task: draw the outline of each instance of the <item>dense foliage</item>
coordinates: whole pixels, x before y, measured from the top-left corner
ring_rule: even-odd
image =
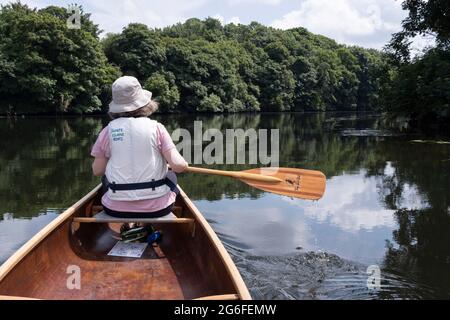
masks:
[[[450,122],[450,0],[405,0],[402,7],[410,13],[403,23],[403,30],[395,34],[386,50],[392,57],[393,64],[397,66],[391,83],[384,91],[386,98],[386,110],[395,115],[404,115],[418,124],[445,123]],[[436,46],[425,51],[422,56],[416,57],[411,61],[410,47],[414,37],[419,35],[436,37]]]
[[[69,16],[64,8],[50,7],[38,11],[31,9],[19,3],[1,7],[0,18],[0,113],[10,112],[25,113],[46,113],[50,112],[61,113],[69,112],[74,113],[91,112],[100,109],[102,103],[101,98],[108,99],[109,85],[120,72],[109,64],[101,48],[98,37],[99,30],[89,19],[89,15],[83,14],[82,30],[72,30],[67,28],[66,21]]]
[[[387,91],[388,99],[387,110],[394,115],[405,115],[416,123],[425,124],[438,121],[443,122],[450,120],[450,51],[435,48],[429,51],[421,58],[409,64],[401,65],[391,85]]]
[[[87,113],[106,109],[111,82],[121,74],[135,75],[158,98],[162,111],[173,112],[298,111],[351,110],[378,110],[384,104],[380,94],[385,84],[388,65],[384,56],[378,51],[340,45],[328,38],[312,34],[302,27],[282,32],[253,22],[249,26],[231,24],[224,26],[217,20],[210,18],[203,21],[194,19],[160,30],[153,30],[142,24],[130,24],[119,34],[109,34],[100,41],[99,36],[100,31],[87,14],[83,13],[81,30],[70,30],[65,26],[68,15],[65,9],[53,6],[38,11],[17,3],[0,8],[0,112],[35,113],[51,112],[62,113]]]
[[[152,30],[141,24],[132,24],[125,28],[121,34],[110,34],[102,41],[107,58],[125,73],[136,76],[159,97],[163,110],[168,111],[232,112],[247,111],[313,111],[336,110],[372,110],[381,108],[380,92],[389,66],[381,53],[377,51],[339,45],[330,39],[309,33],[306,29],[300,28],[283,31],[270,28],[254,22],[247,26],[230,24],[225,26],[215,19],[209,18],[203,21],[194,19],[160,30]]]

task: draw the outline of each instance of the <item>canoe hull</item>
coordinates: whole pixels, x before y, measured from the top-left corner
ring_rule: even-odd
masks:
[[[164,233],[163,242],[158,246],[148,247],[141,259],[111,257],[106,254],[116,244],[120,225],[116,223],[102,224],[74,223],[73,218],[90,216],[93,208],[100,205],[101,193],[98,187],[51,223],[26,244],[0,268],[0,296],[7,299],[17,297],[39,299],[108,300],[112,299],[143,300],[177,300],[222,297],[245,299],[251,298],[239,273],[224,247],[202,215],[183,192],[177,199],[176,204],[183,218],[193,219],[193,223],[154,225]],[[73,277],[80,274],[79,288]]]

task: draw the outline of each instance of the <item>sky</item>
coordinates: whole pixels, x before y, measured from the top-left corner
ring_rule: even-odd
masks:
[[[214,17],[220,20],[223,24],[234,23],[248,24],[255,21],[281,29],[287,29],[301,26],[307,28],[311,32],[324,35],[334,39],[340,43],[380,49],[390,40],[392,34],[400,30],[401,21],[406,17],[406,12],[401,9],[401,0],[150,0],[77,0],[50,1],[44,0],[20,0],[32,7],[41,8],[50,5],[55,5],[66,7],[73,2],[82,5],[85,11],[92,14],[92,18],[105,32],[120,32],[122,28],[132,22],[144,23],[152,27],[162,27],[185,21],[189,18],[195,17],[199,18]],[[0,4],[7,4],[11,0],[0,0]],[[423,41],[417,40],[418,47],[422,45]]]

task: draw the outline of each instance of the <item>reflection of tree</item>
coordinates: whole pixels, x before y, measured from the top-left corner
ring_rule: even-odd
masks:
[[[394,240],[397,245],[387,242],[387,250],[384,262],[384,267],[391,272],[414,279],[419,283],[426,284],[434,288],[438,297],[448,298],[450,294],[449,285],[450,287],[450,218],[446,212],[432,208],[423,210],[409,210],[403,209],[399,210],[395,213],[398,224],[398,228],[394,233]],[[420,292],[421,288],[416,288]]]
[[[378,145],[377,154],[384,155],[378,161],[374,162],[369,174],[382,176],[382,185],[380,185],[380,194],[383,201],[389,209],[396,210],[395,214],[398,224],[398,228],[393,235],[394,243],[388,242],[384,265],[387,270],[405,277],[414,279],[418,283],[426,284],[438,290],[433,296],[449,297],[450,293],[450,217],[448,213],[448,208],[450,204],[449,192],[450,186],[449,163],[441,160],[449,158],[450,148],[441,145],[414,145],[406,141],[397,141]],[[416,205],[408,203],[407,192],[413,185],[427,203]],[[395,169],[393,175],[384,175],[385,159],[392,161],[392,165]],[[419,294],[422,288],[417,288]]]
[[[330,125],[334,120],[333,115],[319,114],[275,114],[260,114],[244,115],[240,114],[209,116],[196,115],[189,117],[185,115],[181,116],[171,116],[169,121],[164,115],[156,118],[165,124],[169,132],[179,128],[185,128],[192,132],[194,121],[203,121],[203,130],[211,128],[220,129],[223,133],[227,129],[280,129],[280,166],[322,170],[330,177],[341,174],[347,171],[357,171],[375,161],[376,154],[370,151],[377,138],[370,140],[362,140],[356,137],[342,137],[331,133]],[[238,181],[211,176],[184,175],[179,178],[181,184],[193,199],[199,199],[218,200],[225,196],[230,198],[247,196],[256,197],[263,192],[253,189]],[[250,169],[252,166],[232,165],[216,165],[215,168],[226,170],[241,170]],[[378,119],[374,118],[365,121],[364,126],[371,127],[376,127]],[[361,120],[353,116],[349,118],[349,125],[357,127]]]
[[[37,214],[40,210],[50,207],[66,207],[79,198],[99,181],[91,175],[91,169],[90,149],[101,127],[102,123],[100,119],[80,119],[22,119],[14,121],[2,120],[0,127],[0,134],[3,138],[0,142],[1,155],[0,160],[0,213],[11,212],[17,216],[26,217],[31,217]]]
[[[107,118],[54,119],[21,119],[13,121],[1,120],[0,133],[4,139],[0,140],[0,186],[1,212],[6,210],[22,216],[33,216],[42,208],[69,205],[99,181],[91,175],[90,149],[102,127],[107,124]],[[330,134],[330,125],[335,121],[335,117],[323,114],[254,114],[248,115],[236,114],[211,116],[201,115],[185,115],[157,116],[156,119],[164,123],[170,132],[181,127],[192,131],[194,120],[203,121],[204,130],[211,128],[222,130],[240,128],[245,129],[280,129],[280,160],[282,166],[299,167],[322,170],[330,177],[346,171],[358,170],[373,160],[374,154],[366,151],[372,149],[372,142],[362,142],[356,137],[342,137]],[[217,200],[223,198],[258,197],[263,193],[232,179],[188,174],[180,176],[180,182],[193,199],[202,199]],[[223,165],[216,168],[228,170],[250,170],[251,166]],[[352,116],[349,120],[355,128],[359,120]],[[371,127],[378,120],[370,120]]]

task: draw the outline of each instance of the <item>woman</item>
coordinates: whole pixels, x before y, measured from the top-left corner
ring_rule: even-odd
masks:
[[[167,162],[175,173],[180,173],[186,170],[188,164],[179,153],[165,127],[161,124],[148,118],[152,114],[158,109],[158,104],[152,100],[152,93],[143,89],[137,79],[133,77],[125,76],[115,81],[112,87],[113,100],[109,107],[109,114],[113,120],[109,124],[100,134],[90,154],[95,158],[92,168],[95,176],[103,176],[104,185],[107,190],[102,199],[105,212],[113,217],[124,218],[153,218],[165,216],[171,212],[178,192],[176,178],[173,172],[168,171]]]

